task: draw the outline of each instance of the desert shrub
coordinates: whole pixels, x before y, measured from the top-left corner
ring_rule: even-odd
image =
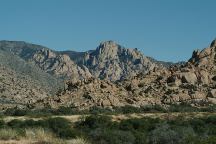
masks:
[[[5,115],[14,116],[23,116],[27,114],[27,110],[18,109],[12,108],[8,109],[4,112]]]
[[[167,112],[167,110],[163,107],[160,105],[149,105],[141,107],[142,112]]]
[[[121,107],[123,108],[121,110],[123,114],[136,113],[140,113],[141,111],[139,108],[131,106],[128,105],[128,106]]]
[[[195,137],[197,136],[194,130],[191,126],[186,126],[188,127],[184,126],[180,126],[176,125],[174,126],[170,125],[170,127],[173,131],[177,132],[179,138],[180,138],[179,142],[182,143],[187,143],[187,140],[190,138]]]
[[[160,122],[160,120],[158,119],[145,118],[141,119],[132,119],[124,120],[119,123],[119,128],[122,130],[127,130],[140,131],[144,132],[143,131],[147,132],[150,131],[155,128],[156,124],[159,124]]]
[[[0,120],[0,128],[4,128],[5,126],[5,122],[2,120]]]
[[[114,130],[106,130],[108,131],[104,131],[103,136],[102,136],[107,143],[108,144],[112,143],[113,144],[133,144],[135,141],[135,137],[132,132],[128,131]]]
[[[215,144],[216,142],[216,136],[209,136],[211,137],[205,138],[204,139],[200,141],[200,144]],[[198,143],[199,144],[199,141]]]
[[[171,129],[169,125],[165,124],[161,124],[163,125],[160,125],[150,133],[149,142],[153,144],[168,144],[166,143],[173,144],[180,143],[180,139],[181,141],[180,137],[179,137],[177,132]]]
[[[29,110],[27,111],[26,115],[32,117],[51,117],[49,116],[53,115],[53,111],[52,113],[53,110],[49,108],[43,108],[43,109]]]
[[[14,128],[16,129],[33,128],[39,128],[41,127],[49,129],[58,136],[62,138],[72,138],[76,137],[76,133],[74,129],[71,128],[71,122],[63,118],[55,117],[57,118],[50,118],[42,120],[35,121],[33,120],[27,120],[23,121],[17,120],[16,119],[11,121],[7,123],[8,127]]]
[[[89,136],[92,140],[93,141],[98,143],[99,144],[99,143],[108,144],[133,144],[135,142],[135,138],[132,132],[128,131],[116,130],[110,129],[104,128],[106,129],[96,129],[92,130],[89,134]]]
[[[216,125],[216,115],[213,115],[211,116],[206,117],[208,118],[202,119],[207,123]]]
[[[206,112],[216,112],[216,105],[215,104],[213,105],[209,105],[206,107],[201,108],[201,111]]]
[[[119,143],[119,144],[123,143],[128,143],[143,144],[147,143],[147,135],[150,131],[154,130],[157,124],[161,122],[161,120],[157,119],[146,118],[140,119],[132,119],[124,120],[119,122],[115,122],[111,121],[110,117],[100,115],[96,115],[94,116],[90,116],[85,119],[81,122],[77,124],[76,128],[78,129],[82,129],[83,134],[90,138],[93,142],[102,143]]]
[[[12,128],[20,128],[23,123],[21,120],[19,120],[15,119],[7,123],[8,126]]]
[[[169,113],[170,112],[194,112],[201,111],[197,108],[193,107],[190,105],[186,103],[182,103],[178,105],[176,104],[169,105],[171,106],[168,108]]]
[[[70,121],[67,120],[63,118],[57,117],[55,118],[50,118],[45,121],[47,124],[47,128],[51,129],[52,131],[60,137],[63,138],[74,138],[76,135],[75,131],[71,128],[71,124]]]
[[[83,122],[82,120],[78,125],[79,126],[83,126],[81,127],[93,129],[101,127],[110,127],[112,124],[111,117],[102,115],[93,115],[86,117]]]
[[[112,110],[108,108],[103,108],[95,106],[93,108],[92,106],[89,110],[89,113],[92,114],[114,114],[115,112],[115,110]]]
[[[190,125],[192,126],[196,133],[197,133],[201,134],[205,132],[207,128],[206,129],[207,125],[208,124],[204,123],[206,122],[201,119],[195,118],[190,120],[189,121]]]
[[[209,125],[208,131],[208,135],[212,135],[216,136],[216,125]]]
[[[58,108],[60,109],[54,110],[51,112],[55,114],[58,115],[63,115],[72,114],[76,113],[76,111],[69,107],[65,107],[61,106],[61,107]]]
[[[148,142],[148,138],[147,133],[135,131],[134,130],[133,134],[135,137],[135,144],[147,144]]]

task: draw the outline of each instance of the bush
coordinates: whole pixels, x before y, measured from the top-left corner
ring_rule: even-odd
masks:
[[[63,138],[72,138],[76,137],[76,135],[75,131],[71,128],[71,124],[70,121],[67,120],[63,118],[57,117],[55,118],[51,118],[47,119],[48,126],[46,126],[50,129],[56,134],[60,137]]]
[[[22,121],[15,119],[7,123],[8,126],[12,128],[21,128],[21,125],[24,123]]]
[[[173,130],[168,126],[170,125],[164,124],[162,125],[160,125],[154,130],[150,133],[150,137],[149,142],[153,144],[173,144],[180,143],[181,140],[177,132]]]
[[[92,140],[93,141],[99,144],[99,143],[102,144],[100,143],[107,144],[133,144],[135,142],[135,138],[132,132],[128,131],[114,130],[105,128],[103,129],[98,129],[92,130],[89,134],[89,136]]]
[[[5,115],[14,116],[23,116],[27,114],[27,110],[18,109],[10,108],[12,109],[7,109],[4,113]]]
[[[82,120],[78,125],[79,126],[83,126],[81,127],[93,129],[101,127],[108,127],[112,125],[111,119],[112,118],[107,116],[101,115],[93,115],[86,117],[83,122]]]
[[[115,111],[107,108],[95,107],[91,107],[89,111],[90,114],[95,114],[93,115],[100,114],[114,114],[115,112]]]
[[[0,128],[4,128],[5,126],[5,122],[2,120],[0,120]]]
[[[201,108],[203,112],[216,112],[216,105],[214,104],[215,105],[210,105],[206,107],[202,108]]]
[[[119,128],[122,130],[127,130],[142,131],[149,131],[153,129],[154,129],[156,124],[160,123],[161,122],[157,119],[146,118],[144,119],[132,119],[121,121],[119,124]]]
[[[207,123],[204,123],[206,122],[201,119],[195,118],[193,120],[192,118],[189,122],[191,126],[192,126],[196,133],[201,134],[205,132],[206,131]]]
[[[9,122],[8,123],[7,125],[12,128],[20,129],[29,128],[39,128],[41,127],[49,129],[58,136],[62,138],[72,138],[76,137],[76,133],[74,129],[71,128],[71,122],[63,118],[55,117],[57,118],[50,118],[43,120],[36,121],[32,120],[27,120],[23,121],[17,120],[16,119]]]
[[[107,143],[108,144],[133,144],[135,141],[135,137],[132,132],[128,131],[114,130],[106,130],[108,131],[104,131],[103,136],[102,136]]]
[[[167,110],[161,106],[159,105],[150,105],[148,106],[149,105],[141,107],[143,113],[144,112],[167,112]]]
[[[211,124],[216,125],[216,116],[214,114],[213,116],[209,116],[205,119],[204,120],[205,122]]]
[[[201,111],[197,108],[193,107],[190,105],[185,103],[181,103],[180,105],[175,104],[171,105],[170,106],[168,109],[169,112],[196,112]]]

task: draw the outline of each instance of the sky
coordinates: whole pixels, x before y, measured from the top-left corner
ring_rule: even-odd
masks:
[[[153,57],[159,60],[176,62],[179,61],[186,61],[191,57],[193,50],[208,47],[211,42],[216,36],[216,9],[215,11],[216,0],[0,0],[0,40],[7,40],[24,41],[45,46],[57,50],[64,50],[85,51],[96,48],[102,41],[112,40],[128,48],[137,48],[144,53],[144,55]]]

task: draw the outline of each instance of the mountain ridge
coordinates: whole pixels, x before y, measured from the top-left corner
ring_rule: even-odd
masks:
[[[21,93],[20,98],[25,100],[22,104],[29,108],[49,107],[56,108],[63,106],[71,107],[81,109],[88,109],[92,107],[98,107],[109,108],[129,105],[139,107],[145,105],[159,105],[167,107],[172,104],[188,103],[194,106],[203,106],[209,104],[216,104],[216,74],[216,66],[215,62],[216,56],[216,42],[214,40],[209,47],[199,51],[194,51],[188,62],[172,63],[161,62],[149,57],[145,56],[137,49],[126,48],[112,41],[107,41],[100,43],[96,49],[85,52],[63,51],[55,51],[43,46],[34,45],[23,42],[0,41],[0,65],[7,66],[9,70],[1,69],[0,74],[4,74],[11,71],[20,75],[25,75],[31,78],[24,78],[24,81],[19,80],[19,77],[13,74],[12,77],[17,77],[17,79],[25,85],[31,83],[27,89],[17,88],[12,82],[11,86],[16,88],[12,90]],[[21,102],[20,99],[16,99],[16,94],[10,97],[11,93],[7,92],[7,101],[14,101]],[[36,89],[37,96],[31,93],[24,92],[27,91],[36,91],[32,89]],[[0,81],[0,86],[7,87],[7,83]],[[6,75],[6,81],[11,81],[11,75]],[[0,98],[5,98],[5,93],[1,92]],[[17,107],[16,103],[14,106]]]

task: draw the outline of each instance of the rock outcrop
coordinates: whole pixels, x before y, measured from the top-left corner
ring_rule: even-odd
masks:
[[[85,66],[80,67],[72,61],[68,55],[55,53],[55,52],[48,49],[41,49],[41,50],[36,52],[33,56],[31,60],[33,62],[37,65],[43,70],[48,73],[54,74],[54,75],[58,76],[75,80],[91,77],[91,74]]]
[[[71,106],[73,105],[79,109],[83,109],[95,106],[108,107],[130,105],[138,107],[146,105],[158,105],[167,106],[173,104],[187,103],[193,106],[205,106],[211,104],[216,104],[216,93],[215,56],[215,42],[212,42],[211,46],[201,51],[202,52],[196,51],[194,52],[191,59],[186,63],[181,65],[174,65],[168,68],[155,67],[147,73],[140,73],[135,76],[116,82],[95,79],[93,78],[84,80],[74,84],[72,81],[68,82],[68,88],[59,95],[57,96],[56,100],[51,100],[53,105],[51,106],[64,105]],[[102,44],[98,49],[97,53],[104,53],[103,57],[92,56],[88,56],[87,61],[93,65],[101,64],[103,69],[103,64],[102,62],[110,58],[119,60],[117,53],[120,48],[112,42]],[[126,63],[130,60],[126,60]]]
[[[126,78],[132,77],[136,75],[141,72],[147,73],[149,71],[158,66],[157,65],[157,64],[151,61],[140,52],[136,49],[133,49],[125,48],[112,41],[105,41],[107,42],[102,42],[97,48],[96,50],[88,52],[85,53],[83,59],[82,64],[89,68],[89,70],[94,77],[113,81],[120,80]]]

